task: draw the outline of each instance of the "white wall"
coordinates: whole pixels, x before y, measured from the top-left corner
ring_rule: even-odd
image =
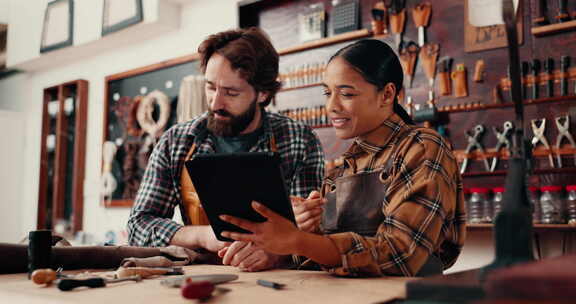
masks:
[[[236,0],[191,0],[178,2],[183,3],[180,13],[180,28],[127,45],[119,43],[112,48],[104,48],[81,59],[56,66],[10,77],[0,80],[0,110],[14,110],[23,120],[22,126],[24,138],[12,132],[5,123],[0,122],[0,143],[20,140],[25,149],[19,153],[11,153],[11,164],[18,164],[18,167],[2,167],[3,171],[10,172],[24,182],[18,182],[16,188],[5,174],[0,175],[0,193],[6,192],[9,186],[20,191],[15,191],[12,207],[3,212],[0,221],[0,242],[13,241],[22,238],[27,231],[35,229],[37,200],[40,144],[42,92],[44,88],[77,79],[86,79],[89,83],[86,171],[84,210],[84,230],[101,238],[107,230],[124,230],[129,213],[129,209],[108,209],[100,206],[98,190],[100,172],[103,120],[104,80],[106,76],[170,59],[195,52],[199,43],[210,34],[237,26]],[[9,41],[16,41],[9,51],[9,61],[19,63],[28,60],[35,60],[38,44],[32,34],[39,35],[40,30],[26,28],[27,35],[19,35]],[[43,14],[36,12],[43,1],[28,1],[12,0],[11,5],[17,4],[17,9],[10,7],[10,22],[22,23],[29,18],[43,18]],[[101,23],[101,14],[95,13],[92,22]],[[17,218],[20,225],[16,225],[11,221],[5,221],[6,217]],[[8,202],[3,199],[0,203],[4,211]],[[0,157],[9,156],[3,148]],[[90,18],[91,14],[83,14],[83,18]],[[87,29],[86,36],[95,32]],[[28,27],[36,23],[30,22]]]
[[[0,23],[8,23],[9,11],[9,6],[10,0],[0,0]]]
[[[20,239],[24,228],[21,223],[23,208],[21,208],[21,190],[22,178],[18,173],[21,168],[21,163],[13,160],[20,160],[23,147],[23,129],[24,123],[21,112],[5,111],[0,110],[0,130],[10,130],[10,132],[0,132],[0,141],[2,144],[2,154],[0,158],[0,180],[2,184],[0,210],[0,214],[2,225],[0,232],[0,242],[16,242]]]

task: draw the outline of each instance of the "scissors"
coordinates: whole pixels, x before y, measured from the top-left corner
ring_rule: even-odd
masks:
[[[465,152],[468,156],[473,149],[477,149],[479,151],[484,155],[484,150],[482,146],[479,141],[480,137],[481,137],[485,130],[483,125],[480,124],[475,126],[473,135],[466,131],[465,134],[468,141],[468,145]],[[466,170],[469,158],[468,157],[464,159],[460,171],[462,175]],[[490,166],[487,159],[485,158],[483,159],[486,170],[488,171],[490,170]]]
[[[500,133],[497,127],[493,127],[493,130],[495,133],[498,141],[495,150],[495,152],[499,152],[502,148],[510,149],[510,141],[508,137],[510,132],[514,129],[514,124],[510,121],[506,121],[503,125],[503,131],[501,132]],[[498,157],[496,156],[492,158],[492,162],[490,168],[490,172],[494,172],[496,168],[498,161]]]
[[[576,143],[573,137],[569,131],[570,122],[570,118],[567,114],[563,116],[555,117],[555,121],[559,134],[558,134],[555,146],[558,152],[557,157],[558,166],[561,168],[562,166],[562,160],[561,156],[559,152],[563,139],[566,138],[569,142],[572,148],[576,148]],[[575,156],[575,164],[576,162],[576,154]]]
[[[549,152],[548,156],[551,167],[554,168],[555,166],[552,155],[552,152],[549,144],[544,134],[546,125],[546,118],[541,119],[531,119],[531,125],[534,136],[531,142],[534,148],[540,143],[546,148]]]

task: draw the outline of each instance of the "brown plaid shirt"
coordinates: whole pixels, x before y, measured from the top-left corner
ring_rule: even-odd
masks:
[[[348,276],[369,275],[391,275],[414,276],[432,253],[441,260],[445,269],[453,265],[460,252],[465,240],[465,210],[462,184],[456,160],[451,151],[451,147],[434,130],[407,125],[395,114],[380,127],[386,129],[386,144],[381,147],[375,146],[357,139],[344,155],[345,161],[343,176],[372,171],[383,167],[389,158],[393,158],[392,168],[389,176],[385,182],[388,186],[382,212],[385,218],[374,237],[364,237],[352,232],[332,234],[327,236],[333,241],[342,257],[342,263],[339,267],[326,269],[334,274]],[[330,189],[334,184],[334,177],[325,179],[324,189]]]

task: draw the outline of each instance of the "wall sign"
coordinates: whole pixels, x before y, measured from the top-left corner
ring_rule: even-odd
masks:
[[[142,0],[104,0],[104,6],[102,28],[102,36],[115,32],[138,23],[143,20]]]
[[[72,45],[73,41],[73,0],[54,0],[48,4],[45,12],[43,28],[40,51],[42,53],[47,52],[64,47]]]
[[[464,31],[465,49],[466,52],[474,52],[492,49],[507,47],[507,41],[505,28],[504,24],[477,27],[472,25],[469,10],[470,0],[465,0],[465,7]],[[522,5],[520,4],[518,8],[517,16],[521,16],[517,20],[518,44],[523,45],[523,20]]]

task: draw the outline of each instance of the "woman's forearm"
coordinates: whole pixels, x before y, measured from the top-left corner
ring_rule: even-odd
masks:
[[[296,254],[298,255],[307,257],[320,264],[328,266],[337,266],[341,265],[341,258],[337,248],[333,242],[329,238],[324,235],[304,232],[301,232],[296,241]]]

